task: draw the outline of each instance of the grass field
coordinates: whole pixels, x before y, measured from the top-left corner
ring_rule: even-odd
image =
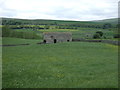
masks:
[[[2,59],[3,65],[3,80],[2,82],[3,88],[117,88],[118,82],[118,71],[117,67],[118,63],[118,47],[116,46],[102,43],[98,43],[78,42],[63,43],[49,44],[40,45],[34,44],[39,41],[30,40],[31,44],[33,41],[34,43],[28,46],[5,47],[3,47],[3,57],[2,55],[3,61]],[[8,44],[12,42],[12,43],[19,42],[27,42],[27,40],[17,39],[7,38],[2,39],[4,40],[3,42]]]
[[[24,44],[28,43],[31,44],[35,44],[43,41],[41,40],[37,39],[39,40],[33,39],[25,39],[15,38],[5,37],[3,38],[2,39],[2,43],[3,45],[14,44]]]
[[[0,90],[2,87],[2,47],[0,47]],[[2,38],[0,36],[0,46],[2,43]]]
[[[16,31],[18,31],[22,32],[20,31],[25,32],[36,32],[36,33],[41,35],[43,32],[71,32],[72,33],[72,37],[75,39],[76,38],[86,38],[87,35],[90,35],[89,39],[90,37],[92,40],[93,35],[98,31],[99,31],[99,30],[103,32],[103,36],[106,36],[107,39],[112,39],[114,34],[116,30],[112,29],[111,30],[107,29],[103,29],[89,28],[79,28],[77,29],[41,29],[43,30],[39,29],[38,29],[34,31],[31,29],[16,29]]]

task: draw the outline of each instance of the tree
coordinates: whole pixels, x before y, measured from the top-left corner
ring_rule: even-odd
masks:
[[[101,31],[97,31],[93,36],[94,39],[98,39],[102,37],[103,36],[103,32]]]
[[[103,25],[103,29],[107,29],[112,27],[113,26],[109,23],[107,23]]]
[[[102,37],[103,36],[103,32],[102,31],[98,31],[95,33],[97,33]]]
[[[98,39],[101,38],[101,37],[99,33],[95,33],[93,36],[94,39]]]

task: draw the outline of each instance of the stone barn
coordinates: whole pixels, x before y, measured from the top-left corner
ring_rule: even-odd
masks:
[[[53,43],[64,42],[68,42],[72,41],[72,33],[68,32],[47,32],[43,33],[43,42],[46,43]]]

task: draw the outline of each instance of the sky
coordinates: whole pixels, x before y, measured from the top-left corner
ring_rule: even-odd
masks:
[[[25,19],[45,19],[62,20],[67,20],[84,21],[99,20],[113,18],[117,18],[118,16],[118,4],[119,0],[0,0],[0,17],[16,18]]]

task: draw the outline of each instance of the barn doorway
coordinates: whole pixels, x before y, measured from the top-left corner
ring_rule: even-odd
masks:
[[[66,41],[69,42],[69,40]]]
[[[42,41],[45,43],[46,43],[46,40]]]
[[[58,40],[54,39],[54,43],[58,42],[56,41]]]

